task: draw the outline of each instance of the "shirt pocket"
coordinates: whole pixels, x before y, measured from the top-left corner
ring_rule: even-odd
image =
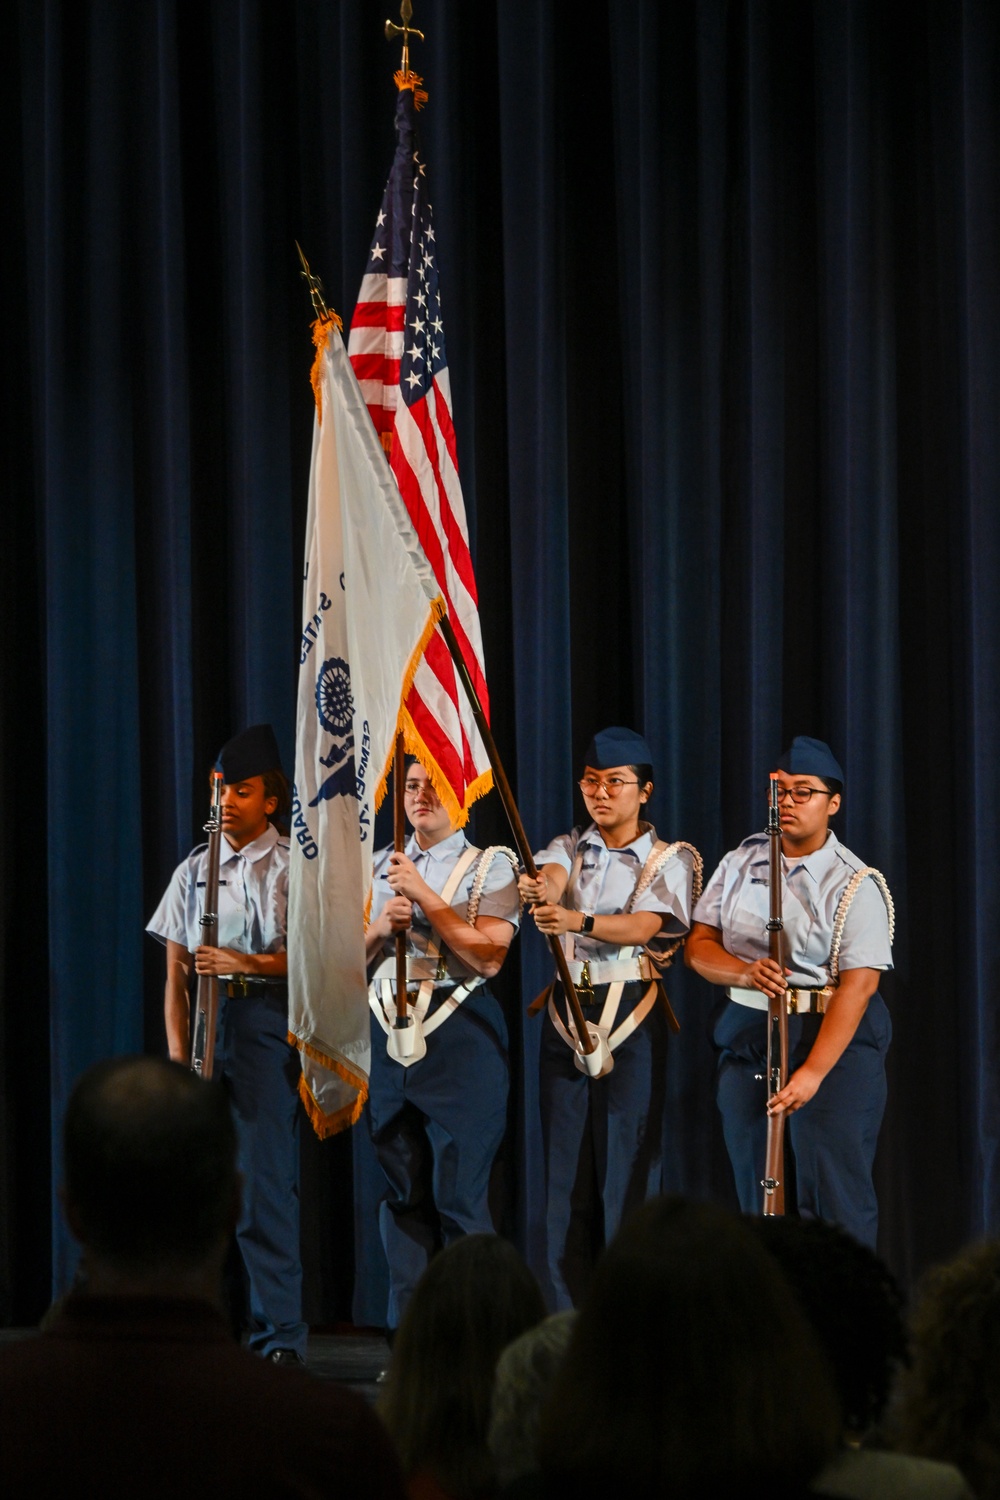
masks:
[[[768,951],[767,923],[769,916],[768,884],[753,884],[746,883],[736,897],[723,905],[723,933],[732,949],[741,955],[749,953],[764,957]]]

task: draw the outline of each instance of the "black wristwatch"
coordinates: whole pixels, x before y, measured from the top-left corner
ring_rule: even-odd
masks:
[[[593,930],[595,919],[594,914],[588,913],[583,913],[580,931],[581,935],[590,934]]]

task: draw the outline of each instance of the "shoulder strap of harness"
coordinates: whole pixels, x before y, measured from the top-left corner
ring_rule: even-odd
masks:
[[[443,902],[450,906],[463,877],[480,851],[474,846],[468,845],[459,856],[440,893]],[[442,957],[447,948],[432,928],[427,942],[426,957],[431,962]]]
[[[852,903],[864,879],[871,877],[878,888],[887,908],[890,946],[894,940],[895,920],[894,902],[884,876],[876,867],[865,866],[855,872],[840,899],[835,916],[828,966],[831,982],[837,984],[839,977],[839,957],[845,924]]]
[[[498,854],[503,852],[517,869],[517,854],[502,844],[490,844],[489,849],[480,850],[482,855],[469,892],[469,903],[466,907],[465,918],[470,927],[475,927],[475,920],[480,913],[480,900],[490,866]],[[480,852],[474,844],[469,844],[462,851],[441,893],[441,899],[449,907],[466,871]],[[436,959],[445,947],[432,932],[427,947],[427,958]]]

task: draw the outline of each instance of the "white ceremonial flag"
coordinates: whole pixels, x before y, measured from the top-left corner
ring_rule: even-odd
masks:
[[[288,938],[290,1039],[301,1051],[300,1092],[318,1135],[325,1136],[355,1122],[366,1098],[370,1057],[364,926],[372,876],[374,815],[391,766],[397,730],[405,727],[402,705],[443,604],[370,417],[334,319],[316,324],[317,357],[312,371],[316,408],[309,490],[292,819]]]

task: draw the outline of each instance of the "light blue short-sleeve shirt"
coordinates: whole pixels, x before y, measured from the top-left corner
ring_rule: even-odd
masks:
[[[456,864],[470,843],[462,829],[424,851],[411,834],[404,851],[428,886],[437,893],[441,894]],[[492,861],[486,876],[478,908],[478,915],[501,918],[515,929],[519,926],[519,898],[514,868],[505,854],[498,854]],[[392,846],[377,852],[374,860],[371,919],[376,919],[394,893],[386,877]],[[427,953],[434,930],[419,904],[414,902],[412,924],[407,934],[407,954],[418,957]],[[450,905],[466,921],[471,892],[483,855],[481,851],[464,872]],[[446,948],[446,964],[449,977],[461,982],[476,976],[475,972]],[[381,951],[382,958],[394,953],[394,943],[388,940]]]
[[[537,867],[555,863],[571,874],[579,853],[580,866],[577,878],[566,887],[561,903],[571,909],[598,915],[615,915],[625,912],[656,839],[655,829],[648,828],[624,848],[609,849],[595,825],[559,836],[534,856]],[[630,909],[635,912],[655,912],[662,916],[662,927],[649,944],[654,950],[685,934],[690,928],[693,862],[690,851],[680,850],[664,863]],[[621,946],[574,933],[572,939],[574,958],[591,961],[617,958]]]
[[[223,835],[220,848],[219,896],[219,946],[254,954],[283,951],[286,946],[289,843],[270,823],[264,833],[240,850],[233,850]],[[166,892],[145,930],[162,942],[175,941],[192,953],[202,942],[201,917],[204,911],[207,845],[200,845],[176,868]]]
[[[831,829],[823,847],[806,856],[783,857],[784,879],[782,904],[787,963],[792,985],[821,986],[829,980],[828,965],[836,913],[843,892],[863,862],[838,841]],[[748,838],[720,861],[695,909],[694,920],[721,930],[724,949],[748,963],[768,956],[769,866],[767,834],[761,833]],[[884,900],[874,881],[867,878],[858,888],[848,913],[840,949],[839,966],[842,971],[863,967],[886,971],[892,967],[888,914]]]

